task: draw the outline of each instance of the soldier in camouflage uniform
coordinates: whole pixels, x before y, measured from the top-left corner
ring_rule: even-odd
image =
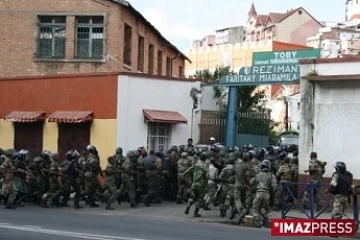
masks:
[[[191,180],[190,176],[184,176],[183,174],[192,164],[192,159],[189,159],[187,153],[185,152],[184,151],[181,155],[181,156],[177,162],[177,169],[178,179],[177,181],[178,185],[177,200],[177,204],[182,204],[182,201],[184,197],[184,194],[186,194],[191,184]]]
[[[11,149],[8,149],[4,151],[5,161],[1,164],[0,168],[0,172],[2,172],[4,177],[1,192],[4,197],[7,198],[7,205],[4,207],[7,209],[14,209],[16,208],[15,203],[17,192],[17,190],[13,179],[13,175],[14,167],[12,163],[15,156],[15,150]]]
[[[126,156],[126,158],[122,166],[123,171],[121,175],[122,179],[122,183],[120,188],[118,191],[118,200],[117,198],[119,205],[121,202],[122,197],[127,191],[130,204],[130,205],[133,209],[137,205],[135,200],[136,196],[136,181],[138,173],[135,169],[135,167],[138,163],[138,158],[135,152],[136,151],[129,151]]]
[[[53,153],[51,156],[51,161],[52,161],[49,168],[49,188],[45,197],[43,197],[42,202],[42,207],[48,208],[51,206],[55,205],[55,203],[59,203],[59,199],[54,199],[53,196],[62,189],[62,183],[60,177],[62,176],[58,163],[59,159],[59,155],[57,153]]]
[[[193,217],[200,217],[202,216],[198,213],[203,202],[203,200],[207,190],[207,184],[208,168],[205,163],[206,158],[207,159],[206,155],[202,154],[201,156],[200,154],[200,161],[199,161],[194,165],[187,169],[183,174],[185,176],[188,174],[192,175],[192,182],[193,180],[190,190],[190,197],[188,200],[188,205],[185,211],[185,214],[188,215],[191,207],[194,203],[196,203],[194,212]]]
[[[81,193],[81,197],[87,197],[88,203],[91,207],[98,207],[100,206],[95,203],[96,192],[97,194],[98,182],[98,175],[100,172],[100,164],[97,150],[94,146],[90,145],[86,147],[89,154],[87,160],[87,165],[85,171],[84,179],[86,184],[86,190]]]
[[[250,185],[256,187],[256,193],[253,201],[252,208],[251,212],[254,217],[254,226],[259,227],[268,225],[268,214],[266,210],[269,204],[270,194],[277,186],[276,176],[271,172],[271,167],[268,161],[264,160],[261,165],[261,172],[256,175],[250,182]]]
[[[113,156],[115,160],[115,167],[118,169],[120,169],[122,165],[124,160],[123,153],[123,149],[121,147],[117,147],[115,153],[115,155]],[[118,173],[116,176],[116,185],[117,189],[119,189],[121,185],[121,173]]]
[[[250,162],[249,154],[247,153],[242,153],[242,158],[241,156],[242,161],[235,166],[236,180],[234,192],[234,196],[236,208],[232,213],[229,219],[233,219],[238,212],[240,214],[239,223],[241,223],[247,212],[247,210],[244,206],[244,204],[246,196],[246,180],[245,173],[253,168]]]
[[[221,201],[220,204],[220,215],[221,217],[225,217],[227,212],[228,207],[233,205],[234,197],[235,176],[235,158],[234,153],[230,154],[228,158],[226,167],[222,170],[219,176],[219,179],[222,183]]]
[[[253,178],[260,172],[259,163],[257,159],[253,158],[250,162],[249,167],[246,171],[245,174],[245,182],[246,186],[245,197],[245,202],[244,200],[245,206],[245,212],[246,214],[250,213],[251,208],[252,206],[256,191],[256,187],[250,184],[251,179]]]
[[[205,197],[204,198],[205,203],[204,210],[211,210],[209,207],[209,205],[214,199],[217,189],[217,185],[219,177],[218,170],[214,165],[215,163],[215,159],[211,159],[210,162],[208,174],[208,191]]]
[[[280,180],[280,187],[281,191],[277,191],[275,194],[274,199],[274,206],[278,211],[281,207],[281,199],[282,191],[285,191],[285,196],[284,200],[286,204],[292,201],[292,198],[289,192],[289,191],[292,192],[292,186],[288,184],[286,185],[288,189],[282,189],[283,187],[282,183],[283,184],[291,182],[294,178],[294,169],[291,167],[290,162],[290,158],[286,156],[283,162],[283,166],[282,164],[279,169],[276,173],[276,177]]]
[[[104,192],[102,196],[101,201],[106,203],[106,205],[105,209],[108,210],[114,210],[111,205],[116,201],[117,197],[116,178],[120,173],[120,169],[116,168],[116,162],[115,158],[112,156],[108,158],[108,163],[105,170],[104,188]]]
[[[23,207],[23,203],[18,201],[21,197],[26,195],[28,191],[27,185],[26,182],[26,165],[25,160],[28,154],[27,150],[22,149],[22,150],[17,153],[16,152],[16,157],[14,161],[13,160],[14,170],[14,182],[17,190],[17,194],[16,205],[19,206]]]
[[[3,173],[4,172],[0,171],[0,203],[4,200],[4,196],[2,195],[1,191],[3,180]],[[2,154],[4,153],[3,149],[0,148],[0,167],[5,160],[5,156]]]
[[[305,170],[305,173],[309,173],[310,177],[310,179],[309,183],[316,184],[314,185],[318,187],[316,188],[320,188],[320,185],[322,180],[322,176],[324,173],[324,168],[327,163],[321,161],[317,159],[317,153],[313,151],[310,155],[309,167],[308,170]],[[316,210],[319,211],[321,210],[322,206],[321,207],[321,202],[318,196],[317,191],[313,191],[313,193],[314,201],[317,207]],[[308,207],[310,199],[310,191],[312,190],[309,190],[305,192],[303,200],[304,207]]]
[[[87,161],[89,154],[87,151],[82,151],[81,154],[81,156],[78,161],[79,168],[81,168],[81,170],[85,171],[88,164],[87,165]],[[84,176],[80,175],[82,176],[79,176],[79,183],[81,191],[85,191],[86,190],[86,186]]]

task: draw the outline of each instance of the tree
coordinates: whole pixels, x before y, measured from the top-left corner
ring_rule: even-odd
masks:
[[[254,92],[258,86],[239,86],[238,89],[238,101],[237,103],[239,112],[254,111],[264,111],[264,105],[260,102],[265,96],[265,92],[263,91]],[[217,83],[220,77],[226,75],[235,75],[235,73],[229,69],[231,67],[217,67],[214,72],[210,72],[209,70],[197,71],[194,77],[196,78],[210,81],[210,83]],[[220,87],[214,86],[214,97],[218,105],[224,102],[224,98],[226,97],[227,93],[227,87]]]

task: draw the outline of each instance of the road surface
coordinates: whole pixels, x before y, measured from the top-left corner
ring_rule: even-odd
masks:
[[[30,240],[34,239],[39,240],[79,240],[83,239],[98,240],[220,240],[230,240],[247,239],[256,240],[271,239],[269,229],[263,229],[249,228],[216,223],[203,223],[195,221],[189,215],[188,219],[173,218],[170,216],[163,217],[147,215],[143,216],[138,213],[134,215],[128,212],[114,211],[89,211],[88,209],[74,210],[72,208],[54,209],[46,209],[35,207],[27,207],[15,210],[4,210],[1,205],[0,212],[0,240]],[[282,237],[281,240],[289,240],[294,238],[288,238]],[[324,238],[307,238],[314,240]],[[143,209],[145,212],[152,207]]]

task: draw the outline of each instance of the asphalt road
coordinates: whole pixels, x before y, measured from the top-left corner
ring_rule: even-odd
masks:
[[[97,212],[92,212],[85,209],[75,211],[71,208],[65,209],[46,209],[35,207],[27,207],[15,210],[4,210],[1,205],[0,212],[0,239],[3,240],[70,240],[91,239],[96,240],[218,240],[247,239],[255,240],[272,239],[269,229],[258,229],[212,223],[203,223],[195,221],[191,219],[179,219],[168,217],[153,217],[148,215],[142,216],[138,214],[121,213],[121,212],[115,214],[104,211],[100,214]],[[289,240],[294,238],[288,238],[282,237],[281,240]],[[324,238],[301,238],[315,240]]]

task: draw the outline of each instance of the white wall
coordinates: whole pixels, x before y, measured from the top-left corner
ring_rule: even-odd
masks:
[[[289,114],[291,125],[291,129],[289,130],[298,131],[298,128],[300,120],[300,110],[299,106],[300,100],[300,93],[298,93],[288,97],[287,98],[289,110]]]
[[[202,87],[202,96],[203,96],[201,105],[201,109],[204,110],[212,111],[216,111],[220,110],[220,109],[219,105],[216,104],[216,100],[214,97],[214,92],[213,87]],[[227,95],[224,100],[226,103],[227,101]],[[228,91],[226,88],[225,91]]]
[[[193,101],[189,94],[193,86],[200,90],[200,82],[181,81],[177,81],[154,79],[131,76],[120,75],[118,79],[118,96],[117,119],[117,146],[121,146],[126,151],[136,149],[141,146],[147,146],[147,124],[144,123],[143,109],[171,111],[177,111],[188,120],[188,124],[173,124],[172,133],[170,144],[178,145],[187,143],[187,139],[191,136],[192,114]],[[198,124],[194,123],[194,142],[197,142],[198,136]]]
[[[347,165],[348,169],[354,174],[354,178],[360,179],[360,175],[359,162],[356,156],[356,151],[360,145],[360,129],[359,125],[360,111],[360,78],[359,80],[337,81],[319,81],[312,83],[305,80],[301,80],[301,109],[299,158],[300,156],[299,167],[300,174],[307,168],[310,151],[317,151],[319,159],[328,162],[325,176],[330,177],[334,170],[333,166],[336,161],[344,161]],[[333,63],[331,64],[316,64],[315,68],[319,71],[319,74],[324,75],[359,74],[360,70],[357,63]],[[313,65],[301,65],[302,76],[306,75],[309,69]],[[309,130],[308,124],[313,123],[313,130]],[[313,120],[310,118],[313,114]],[[310,111],[314,112],[309,114]]]

